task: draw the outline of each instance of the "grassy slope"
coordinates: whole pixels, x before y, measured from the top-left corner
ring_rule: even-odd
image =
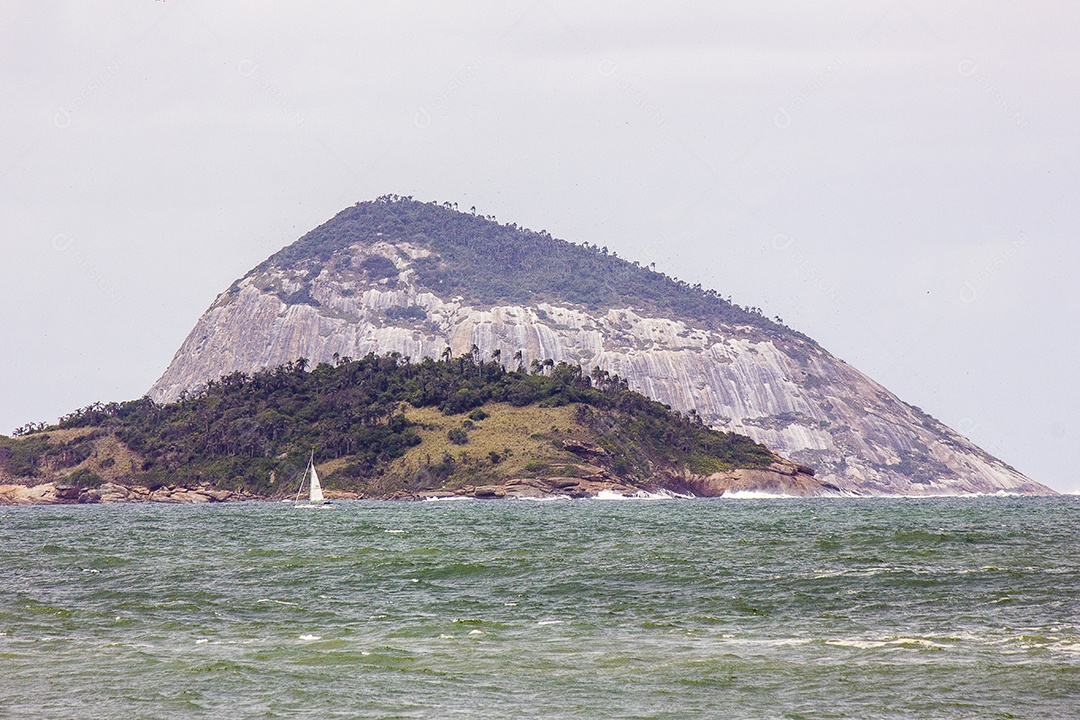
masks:
[[[358,485],[334,474],[349,464],[349,458],[338,458],[316,464],[327,490],[357,490],[371,492],[391,492],[404,486],[424,467],[439,463],[446,453],[455,459],[455,470],[437,487],[453,487],[499,481],[516,477],[531,477],[548,471],[560,475],[576,473],[575,467],[582,464],[578,457],[555,446],[552,441],[558,438],[586,439],[592,435],[574,421],[574,407],[541,408],[536,406],[517,408],[505,403],[490,403],[482,407],[490,416],[473,422],[465,445],[452,444],[447,435],[449,429],[462,427],[468,415],[445,415],[435,408],[408,408],[405,414],[421,439],[421,444],[409,449],[406,454],[390,463],[383,475]],[[91,456],[78,464],[68,467],[50,466],[34,477],[15,477],[0,470],[0,483],[23,484],[29,482],[63,482],[75,473],[92,472],[104,482],[129,482],[132,477],[132,468],[139,468],[144,460],[114,435],[99,428],[54,429],[24,438],[0,438],[9,448],[33,439],[59,445],[85,441],[91,446]],[[300,478],[291,475],[275,479],[275,487],[269,489],[273,494],[290,495]],[[491,451],[500,456],[497,464],[492,462]]]
[[[60,461],[46,462],[39,472],[32,475],[21,475],[10,472],[4,463],[0,463],[0,484],[33,484],[52,481],[62,483],[71,478],[74,483],[87,487],[103,482],[123,482],[130,478],[134,470],[142,466],[143,460],[142,456],[133,451],[113,434],[100,428],[87,428],[55,429],[21,438],[0,437],[0,447],[9,451],[30,444],[45,444],[52,448],[85,446],[86,458],[72,465]]]
[[[558,362],[539,372],[508,371],[497,361],[481,361],[472,353],[456,358],[412,364],[397,356],[370,356],[306,370],[300,362],[250,376],[233,374],[174,404],[158,405],[145,398],[127,403],[94,404],[63,417],[59,426],[15,438],[0,438],[0,471],[26,485],[55,479],[87,488],[108,480],[146,486],[210,484],[222,489],[269,495],[288,495],[311,450],[322,460],[327,487],[378,494],[542,475],[561,476],[582,470],[561,444],[571,440],[594,443],[605,450],[591,460],[612,476],[638,486],[659,473],[679,473],[685,469],[701,474],[737,467],[767,467],[775,456],[747,437],[714,431],[628,389],[625,381],[596,369],[590,377],[578,366]]]
[[[445,453],[455,459],[456,470],[442,485],[446,487],[483,483],[547,473],[563,474],[565,466],[580,463],[576,456],[555,446],[553,441],[564,438],[587,439],[590,434],[574,420],[574,408],[570,406],[547,408],[536,406],[517,408],[505,403],[490,403],[481,408],[490,415],[483,420],[471,421],[473,428],[467,431],[468,442],[463,445],[454,444],[447,437],[451,428],[462,428],[466,418],[462,416],[446,416],[432,408],[408,409],[406,417],[417,424],[422,442],[390,465],[388,476],[409,477],[426,466],[440,462]],[[493,461],[490,452],[498,456],[497,462]]]

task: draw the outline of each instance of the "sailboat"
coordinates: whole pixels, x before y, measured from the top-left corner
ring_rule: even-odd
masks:
[[[309,460],[309,464],[302,478],[297,494],[294,507],[299,508],[331,508],[332,506],[324,498],[319,478],[313,462],[313,449]],[[309,493],[309,498],[307,503],[301,503],[300,498],[304,485],[305,481],[308,481]]]

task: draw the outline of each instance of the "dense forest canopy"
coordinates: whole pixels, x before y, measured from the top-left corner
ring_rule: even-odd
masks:
[[[497,357],[484,362],[475,349],[456,359],[447,351],[441,359],[414,363],[398,355],[339,358],[336,365],[324,363],[309,371],[305,360],[249,375],[234,372],[171,404],[159,405],[147,398],[123,403],[95,404],[66,415],[55,429],[92,428],[91,438],[111,433],[144,459],[142,467],[134,468],[132,481],[148,485],[207,482],[220,487],[272,494],[279,489],[270,483],[274,476],[290,481],[312,450],[320,460],[345,459],[328,481],[342,488],[360,487],[421,440],[403,411],[408,406],[437,408],[449,416],[473,412],[489,403],[506,403],[514,407],[578,405],[577,419],[610,448],[613,469],[626,477],[647,478],[657,466],[679,465],[704,473],[736,467],[767,467],[775,458],[768,449],[743,436],[715,431],[627,388],[626,381],[596,368],[588,374],[578,365],[533,362],[532,368],[507,369]],[[34,473],[34,454],[69,452],[68,467],[77,464],[89,450],[86,438],[68,444],[48,442],[48,429],[32,429],[26,437],[4,443],[6,469],[17,474]]]
[[[712,290],[671,278],[637,262],[627,261],[596,245],[578,245],[512,224],[499,224],[493,218],[457,211],[455,204],[422,203],[407,197],[385,196],[373,201],[353,205],[275,254],[251,272],[258,273],[271,267],[290,268],[300,262],[314,260],[325,264],[337,252],[355,243],[370,244],[379,240],[406,241],[431,251],[434,255],[413,261],[419,284],[442,297],[460,296],[477,305],[548,303],[570,303],[594,310],[631,307],[648,314],[691,320],[711,328],[719,324],[750,325],[769,332],[794,332],[762,315],[760,309],[739,307]]]

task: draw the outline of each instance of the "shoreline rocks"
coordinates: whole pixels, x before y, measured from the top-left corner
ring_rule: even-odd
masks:
[[[106,482],[95,488],[59,486],[53,481],[34,486],[16,485],[0,485],[0,505],[107,504],[112,503],[151,502],[178,504],[192,504],[214,502],[227,502],[264,499],[250,493],[217,489],[205,484],[201,484],[191,488],[172,485],[152,489],[141,486],[129,486],[111,482]]]
[[[515,478],[498,483],[413,491],[401,490],[367,499],[418,501],[432,499],[551,499],[563,497],[572,499],[593,498],[604,495],[635,497],[643,494],[694,497],[715,497],[743,493],[757,493],[770,496],[815,497],[852,495],[832,483],[815,478],[811,468],[779,458],[766,469],[738,469],[706,476],[687,474],[683,476],[659,476],[642,485],[632,485],[621,481],[602,470],[584,477]]]
[[[766,469],[737,469],[705,476],[691,474],[658,476],[640,485],[631,485],[598,468],[584,477],[554,476],[550,477],[514,478],[499,482],[423,490],[399,490],[388,493],[370,495],[348,491],[328,490],[324,493],[329,500],[348,500],[363,499],[413,501],[452,499],[581,499],[607,496],[638,497],[653,495],[677,497],[720,497],[742,494],[797,497],[851,496],[843,488],[815,477],[813,469],[779,458]],[[260,496],[245,492],[216,489],[204,483],[193,487],[170,485],[153,489],[106,482],[95,488],[67,487],[48,482],[33,486],[0,484],[0,505],[100,504],[150,502],[170,504],[192,504],[249,501],[282,501],[290,498]]]

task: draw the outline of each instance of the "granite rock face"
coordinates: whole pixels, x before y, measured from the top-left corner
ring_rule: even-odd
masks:
[[[418,244],[400,238],[350,243],[327,258],[308,258],[282,267],[266,262],[224,292],[202,316],[149,396],[159,402],[170,401],[210,380],[235,371],[251,372],[305,357],[312,365],[346,357],[395,352],[414,359],[441,356],[448,346],[456,356],[477,346],[483,358],[499,352],[504,363],[512,367],[518,350],[526,367],[534,358],[579,363],[588,369],[596,366],[628,379],[630,387],[684,412],[695,411],[713,427],[745,434],[798,463],[814,468],[817,477],[842,491],[862,494],[1053,493],[911,405],[797,332],[766,332],[752,326],[726,325],[705,329],[704,323],[649,315],[629,307],[594,311],[559,302],[481,306],[437,294],[417,283],[413,262],[431,253]],[[360,269],[374,257],[391,271],[376,281]]]
[[[152,491],[144,487],[107,482],[96,488],[86,488],[58,486],[56,482],[47,482],[32,486],[9,484],[0,484],[0,505],[96,504],[101,503],[155,502],[181,504],[251,500],[257,498],[247,493],[215,489],[207,485],[202,485],[191,488],[171,486],[159,488]]]

